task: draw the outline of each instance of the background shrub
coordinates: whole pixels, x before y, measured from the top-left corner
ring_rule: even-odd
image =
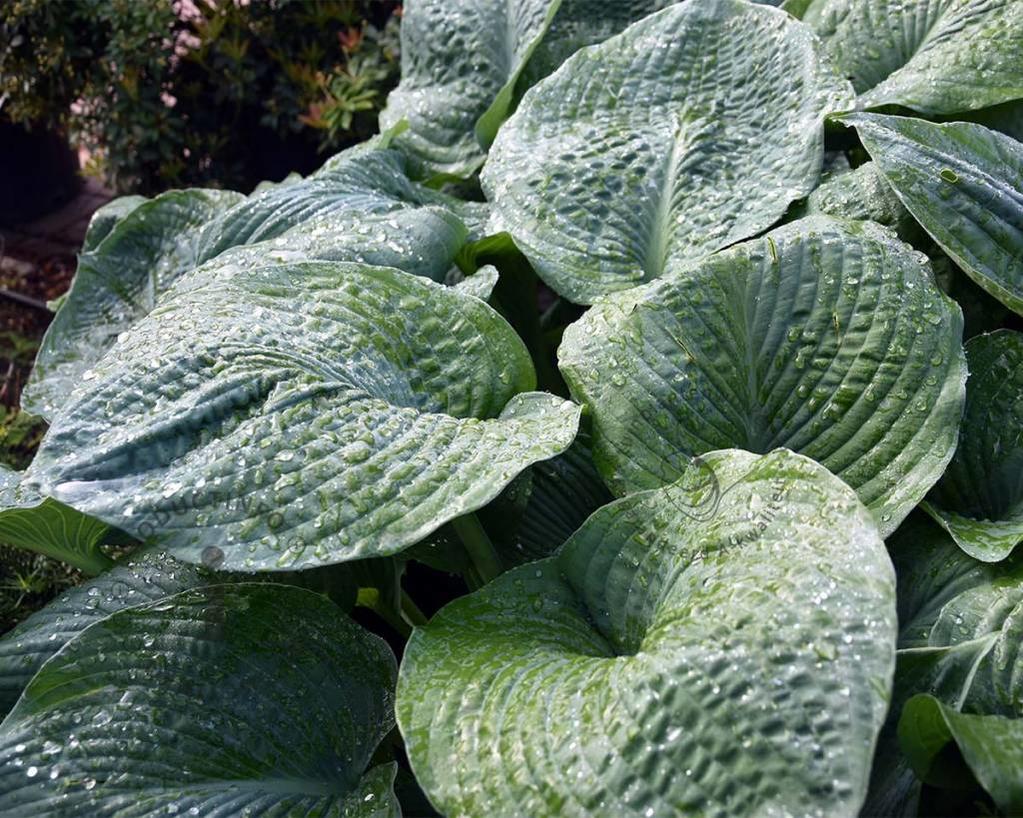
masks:
[[[65,129],[95,152],[95,170],[116,190],[151,194],[173,186],[214,185],[248,190],[262,179],[279,179],[294,169],[306,174],[322,162],[322,152],[353,144],[376,132],[376,114],[398,76],[397,2],[364,0],[271,0],[267,2],[183,0],[167,3],[130,0],[12,0],[0,7],[0,97],[4,114],[13,121]]]

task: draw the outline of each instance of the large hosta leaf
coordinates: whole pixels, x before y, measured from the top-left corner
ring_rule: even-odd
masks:
[[[391,787],[393,767],[366,769],[374,749],[393,724],[392,691],[395,669],[393,655],[382,641],[362,630],[324,597],[288,585],[212,585],[118,612],[88,628],[44,665],[0,727],[0,812],[7,815],[157,816],[166,814],[280,816],[398,816],[398,808]]]
[[[110,526],[61,503],[42,496],[36,491],[22,484],[22,475],[0,464],[0,542],[33,551],[67,562],[88,574],[97,574],[113,563],[100,547],[111,533]]]
[[[26,685],[47,660],[88,626],[122,609],[144,604],[205,584],[275,580],[325,593],[344,610],[350,610],[356,603],[360,587],[376,584],[385,573],[387,560],[367,560],[311,571],[265,574],[216,572],[175,559],[158,546],[138,549],[120,558],[109,570],[62,593],[0,638],[0,717],[11,708]]]
[[[205,583],[212,574],[204,569],[180,562],[157,550],[151,550],[129,557],[98,577],[65,592],[44,608],[34,613],[0,639],[0,714],[6,714],[33,676],[52,655],[88,626],[123,608],[144,604]]]
[[[159,298],[180,274],[194,266],[198,229],[217,214],[243,198],[241,194],[227,191],[192,189],[170,191],[134,207],[112,224],[104,238],[79,256],[75,280],[44,338],[28,384],[22,396],[23,408],[49,419],[80,380],[81,374],[99,359],[125,329],[152,310]]]
[[[602,294],[654,279],[679,261],[714,251],[765,229],[783,215],[789,203],[809,193],[819,176],[823,147],[823,116],[851,104],[847,87],[819,57],[817,42],[805,27],[778,10],[737,0],[704,0],[679,4],[645,19],[599,45],[577,52],[553,75],[530,90],[516,113],[501,130],[483,174],[483,187],[494,207],[493,230],[507,230],[547,284],[574,302],[590,303]]]
[[[315,260],[346,261],[391,267],[439,281],[445,278],[457,253],[467,239],[466,227],[454,214],[442,208],[429,205],[400,212],[397,218],[391,213],[376,214],[361,211],[329,212],[313,215],[287,229],[275,238],[229,247],[205,262],[201,267],[209,271],[224,267],[233,269]]]
[[[966,408],[958,448],[946,472],[930,494],[925,508],[940,522],[967,553],[981,561],[1003,560],[1023,538],[1023,334],[1003,329],[992,334],[977,336],[966,344],[966,357],[971,374],[967,386]]]
[[[691,456],[730,445],[764,453],[782,445],[813,457],[851,485],[877,517],[883,532],[891,532],[939,478],[954,451],[964,400],[966,369],[961,343],[962,320],[959,308],[936,288],[925,258],[872,223],[810,217],[687,267],[682,265],[657,282],[603,300],[567,330],[559,352],[560,367],[576,398],[593,411],[597,465],[617,493],[663,485],[679,477]]]
[[[921,714],[903,713],[904,705],[916,694],[930,694],[954,710],[973,716],[997,716],[1018,721],[1023,715],[1023,666],[1019,648],[1023,634],[1023,562],[1017,554],[998,564],[978,562],[961,551],[950,536],[923,514],[912,516],[889,543],[898,574],[900,637],[891,714],[882,737],[866,815],[917,814],[911,808],[920,787],[906,755],[899,750],[895,727],[901,715],[915,721]],[[995,759],[999,756],[1000,733],[990,732],[986,745]],[[1018,777],[1018,770],[1009,756],[1003,755],[1002,775]],[[907,746],[911,756],[919,754],[921,747]]]
[[[610,4],[602,0],[417,0],[406,4],[402,26],[402,83],[389,100],[381,121],[393,125],[405,117],[412,126],[396,140],[411,155],[421,175],[464,177],[480,166],[497,130],[523,92],[553,71],[579,48],[603,41],[636,21],[678,0],[619,0]]]
[[[920,224],[976,283],[1015,312],[1023,314],[1023,145],[1012,138],[974,123],[935,124],[912,118],[860,114],[844,117],[844,121],[855,126],[862,141],[899,197]]]
[[[827,50],[840,71],[851,80],[859,96],[859,108],[898,104],[928,114],[947,114],[976,109],[1023,97],[1023,5],[1016,0],[812,0],[801,16],[824,41]]]
[[[873,743],[884,716],[894,659],[895,625],[894,574],[873,521],[848,487],[807,459],[782,450],[763,457],[729,450],[707,456],[725,490],[713,495],[676,485],[627,497],[597,511],[554,557],[511,570],[473,595],[454,601],[414,634],[405,652],[398,684],[398,719],[416,776],[437,808],[448,815],[510,816],[799,815],[855,816],[865,791]]]
[[[204,262],[239,267],[312,259],[354,261],[393,267],[441,281],[468,235],[463,219],[475,222],[483,218],[475,205],[462,203],[408,181],[403,155],[387,148],[393,135],[389,134],[336,155],[311,177],[261,190],[248,197],[220,191],[173,191],[139,206],[115,223],[105,240],[81,257],[74,287],[44,340],[23,404],[30,410],[51,418],[89,367],[101,358],[122,332],[151,311],[182,275]]]
[[[268,247],[289,248],[297,241],[308,240],[307,249],[314,253],[318,245],[335,260],[361,261],[398,267],[441,280],[466,236],[460,222],[481,219],[481,205],[463,203],[410,181],[406,174],[406,158],[397,151],[389,148],[394,134],[388,134],[345,151],[328,160],[322,168],[307,179],[262,190],[203,228],[196,263],[207,261],[229,248],[274,240]],[[445,216],[459,226],[458,242],[450,247],[451,239],[441,239],[441,246],[429,253],[431,233],[447,233],[453,229],[442,224]],[[401,247],[405,233],[420,239],[421,246]],[[409,268],[415,260],[423,269]],[[373,257],[391,250],[390,256]],[[339,255],[340,248],[348,251],[346,256]]]
[[[601,42],[618,33],[631,24],[655,12],[674,4],[680,0],[618,0],[610,4],[605,0],[561,0],[551,25],[532,54],[518,81],[517,92],[522,92],[557,69],[563,62],[580,48]],[[753,0],[768,5],[780,6],[780,0]]]
[[[382,127],[390,127],[407,118],[410,128],[396,137],[396,143],[413,157],[421,176],[442,175],[467,176],[480,166],[485,154],[479,140],[488,145],[512,103],[515,83],[526,62],[550,24],[561,0],[409,0],[404,7],[401,31],[402,77],[398,88],[392,92],[380,117]]]
[[[151,314],[134,326],[91,372],[53,424],[28,474],[42,492],[144,538],[154,536],[177,557],[232,569],[282,569],[398,552],[447,521],[486,504],[526,466],[564,451],[575,435],[579,408],[545,393],[516,394],[534,388],[535,376],[525,348],[505,321],[479,299],[392,269],[346,263],[310,262],[257,268],[217,267],[195,271]]]

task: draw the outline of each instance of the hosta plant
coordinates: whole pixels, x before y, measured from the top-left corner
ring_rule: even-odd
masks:
[[[194,189],[116,200],[94,216],[71,290],[60,302],[23,400],[50,428],[26,471],[0,471],[0,540],[68,561],[88,577],[0,639],[0,814],[19,816],[807,816],[1013,815],[1023,810],[1023,634],[1023,143],[1023,12],[1013,0],[787,0],[782,5],[742,1],[407,0],[403,18],[403,75],[376,138],[329,159],[318,172],[240,193]]]

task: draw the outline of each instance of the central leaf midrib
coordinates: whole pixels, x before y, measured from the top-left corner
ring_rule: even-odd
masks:
[[[752,277],[748,276],[744,286],[743,315],[740,325],[744,334],[744,341],[746,356],[745,364],[747,376],[747,401],[746,424],[747,448],[758,453],[766,453],[763,447],[769,435],[764,416],[764,406],[758,401],[759,387],[756,368],[759,355],[754,355],[753,348],[754,334],[753,330],[756,314],[756,294],[751,292]]]
[[[672,205],[676,193],[678,168],[686,152],[686,142],[683,132],[683,123],[681,115],[676,114],[675,126],[671,146],[664,169],[648,240],[643,256],[644,279],[648,281],[658,278],[664,271],[670,238],[673,232],[671,226]]]
[[[771,429],[766,413],[767,406],[760,400],[760,383],[757,376],[757,365],[762,355],[762,349],[754,350],[757,301],[763,280],[762,276],[747,273],[745,280],[741,283],[739,307],[742,313],[737,316],[736,326],[742,334],[742,342],[745,348],[746,390],[746,410],[743,419],[746,437],[745,446],[747,450],[761,454],[766,454],[774,448],[773,441],[775,434]],[[768,237],[767,241],[774,247],[773,240]],[[768,259],[764,263],[771,263]]]

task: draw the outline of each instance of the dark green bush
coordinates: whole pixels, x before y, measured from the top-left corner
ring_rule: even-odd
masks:
[[[65,129],[95,151],[97,169],[116,190],[150,193],[171,187],[214,184],[245,189],[264,178],[282,178],[289,170],[310,171],[322,161],[321,151],[360,142],[376,130],[376,114],[398,75],[396,2],[361,0],[272,0],[252,3],[133,0],[13,0],[0,6],[0,105],[9,119]]]

